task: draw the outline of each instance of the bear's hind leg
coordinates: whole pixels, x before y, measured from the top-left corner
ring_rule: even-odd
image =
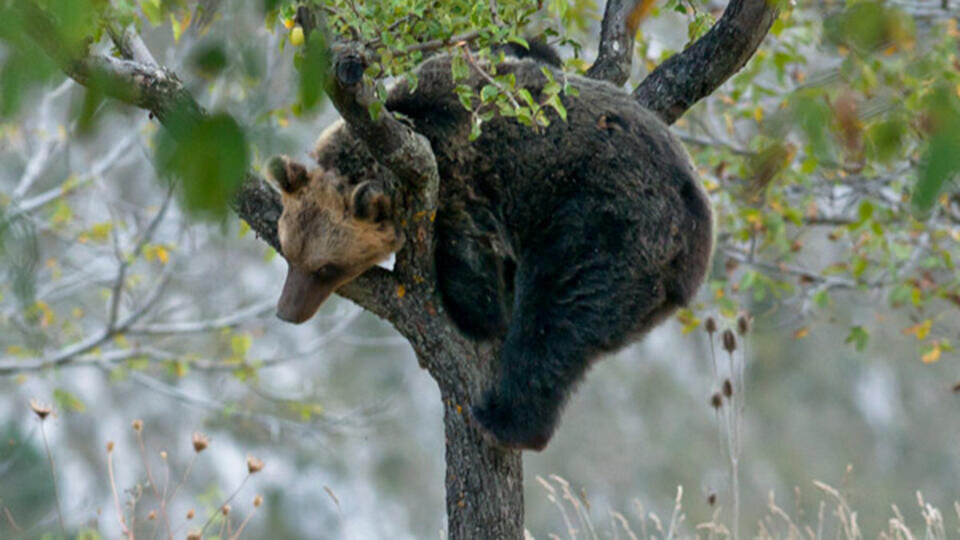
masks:
[[[436,260],[439,286],[445,308],[459,329],[472,339],[482,340],[504,335],[507,328],[507,312],[504,304],[505,288],[503,261],[490,250],[484,248],[478,242],[467,237],[441,234],[438,240]]]
[[[566,400],[598,354],[618,349],[649,319],[663,310],[666,302],[662,276],[641,272],[623,257],[618,237],[605,246],[604,238],[577,231],[566,236],[567,241],[546,241],[524,253],[516,275],[516,303],[500,359],[498,380],[484,395],[472,412],[479,425],[506,447],[540,450],[546,446],[553,433]],[[581,238],[571,245],[569,238]]]

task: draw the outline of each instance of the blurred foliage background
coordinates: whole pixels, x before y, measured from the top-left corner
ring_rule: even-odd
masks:
[[[322,36],[305,44],[288,2],[125,0],[1,0],[0,10],[0,416],[0,537],[120,536],[113,492],[138,537],[164,530],[166,520],[179,538],[214,516],[206,535],[217,535],[224,520],[217,510],[230,495],[232,529],[253,511],[244,538],[427,538],[443,530],[443,445],[438,391],[390,326],[341,299],[330,301],[309,326],[286,326],[272,316],[284,263],[229,212],[226,205],[245,170],[280,152],[303,158],[317,134],[337,116],[322,97]],[[820,500],[827,501],[824,534],[847,533],[832,510],[838,501],[814,479],[837,486],[867,537],[889,529],[895,503],[907,526],[922,532],[929,522],[917,504],[917,492],[943,512],[947,538],[960,533],[960,372],[956,347],[960,334],[960,196],[954,179],[960,167],[960,67],[956,0],[848,1],[786,3],[771,32],[747,67],[673,126],[692,154],[717,208],[718,245],[713,270],[696,303],[636,345],[597,365],[572,401],[562,427],[546,452],[525,455],[527,526],[534,537],[570,536],[563,516],[539,477],[561,476],[581,503],[578,537],[592,537],[580,520],[588,514],[599,537],[627,536],[616,512],[638,532],[654,510],[668,529],[677,486],[684,485],[682,535],[695,535],[697,523],[732,520],[731,457],[738,457],[741,532],[753,535],[765,527],[786,538],[786,522],[770,518],[769,492],[796,522],[817,527]],[[543,35],[560,49],[570,73],[584,70],[593,58],[603,6],[590,0],[525,2],[324,1],[329,39],[345,36],[364,41],[381,58],[365,75],[383,89],[431,52],[448,49],[470,63],[462,39],[489,56],[489,44]],[[170,139],[148,113],[104,96],[104,87],[76,85],[26,34],[25,3],[53,16],[48,35],[61,44],[64,57],[113,53],[107,33],[135,24],[159,63],[171,69],[212,115],[186,138]],[[709,0],[667,0],[641,26],[631,84],[707,30],[726,4]],[[501,79],[487,94],[461,97],[482,129],[478,103],[489,102],[533,126],[554,103],[531,103]],[[744,311],[753,317],[730,362],[716,334],[703,329],[708,316],[727,330]],[[711,398],[732,371],[739,401],[711,408]],[[194,431],[209,437],[209,447],[197,452]],[[251,474],[249,455],[264,461],[263,469]]]

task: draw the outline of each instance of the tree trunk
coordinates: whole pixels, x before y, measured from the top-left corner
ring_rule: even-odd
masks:
[[[524,516],[522,461],[520,451],[500,449],[484,438],[470,420],[467,396],[459,395],[455,388],[440,388],[443,401],[446,454],[446,505],[448,520],[448,536],[449,540],[466,539],[522,539]],[[474,357],[463,361],[475,361],[481,359]]]
[[[399,253],[395,273],[374,267],[337,292],[392,323],[413,346],[421,364],[439,384],[444,405],[448,539],[523,539],[523,497],[521,452],[501,449],[484,438],[473,423],[468,406],[493,382],[499,344],[475,344],[466,339],[438,309],[433,262],[433,217],[436,211],[439,178],[434,157],[427,140],[389,114],[373,120],[367,112],[373,90],[354,75],[363,72],[363,47],[337,43],[331,50],[336,77],[329,77],[328,94],[352,129],[363,135],[376,158],[400,180],[407,199],[408,246]],[[731,0],[722,17],[706,35],[653,71],[634,91],[635,98],[669,124],[740,69],[756,49],[777,16],[779,0]],[[103,88],[108,95],[151,111],[162,122],[176,106],[198,118],[205,113],[182,86],[176,75],[157,64],[135,31],[109,31],[124,59],[98,54],[79,54],[62,46],[48,29],[56,27],[44,10],[30,2],[13,4],[28,23],[25,31],[81,85],[97,79],[112,82]],[[629,72],[636,29],[651,0],[609,0],[604,19],[598,64],[587,74],[621,85]],[[279,250],[276,221],[282,209],[277,194],[263,185],[258,175],[250,173],[233,206],[263,240]],[[307,32],[320,20],[313,5],[301,5],[296,18]],[[420,43],[412,51],[455,42]]]
[[[458,332],[452,321],[431,308],[439,299],[434,291],[420,291],[420,294],[407,295],[406,314],[418,314],[412,318],[401,319],[394,327],[412,343],[421,366],[427,369],[439,386],[443,403],[446,465],[445,480],[449,540],[503,539],[508,540],[522,539],[524,531],[523,477],[521,451],[501,448],[483,436],[472,419],[470,407],[475,397],[493,384],[501,346],[500,342],[473,343]]]

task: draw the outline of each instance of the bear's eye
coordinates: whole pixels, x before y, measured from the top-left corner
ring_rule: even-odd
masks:
[[[316,270],[315,273],[319,278],[324,279],[332,279],[339,276],[342,272],[342,268],[338,265],[334,264],[325,264]]]

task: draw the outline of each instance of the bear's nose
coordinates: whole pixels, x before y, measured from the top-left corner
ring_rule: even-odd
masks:
[[[319,307],[330,295],[336,287],[336,283],[322,279],[318,274],[297,267],[293,265],[288,265],[288,272],[277,308],[277,316],[282,320],[296,324],[300,324],[310,319],[315,313]]]

